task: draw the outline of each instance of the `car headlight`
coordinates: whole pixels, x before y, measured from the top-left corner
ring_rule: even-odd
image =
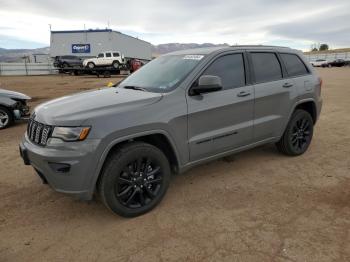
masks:
[[[88,136],[90,129],[90,127],[55,127],[51,137],[54,138],[59,138],[65,141],[71,142],[72,141],[80,141],[84,140]]]

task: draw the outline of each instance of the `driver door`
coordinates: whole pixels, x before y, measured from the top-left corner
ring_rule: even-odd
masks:
[[[197,95],[188,95],[187,99],[188,103],[188,134],[190,154],[190,160],[195,161],[231,150],[252,143],[253,137],[254,96],[254,90],[252,86],[246,84],[246,69],[245,57],[243,53],[230,53],[217,58],[205,69],[202,75],[213,75],[218,76],[222,79],[223,90]]]

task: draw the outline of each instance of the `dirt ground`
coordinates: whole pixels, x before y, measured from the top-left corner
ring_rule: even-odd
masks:
[[[310,148],[303,156],[292,158],[280,155],[272,145],[264,146],[195,168],[182,175],[174,177],[166,196],[159,206],[150,213],[134,219],[125,219],[113,214],[97,201],[86,203],[55,192],[41,182],[30,166],[24,166],[18,152],[18,144],[27,124],[21,123],[0,133],[0,261],[281,261],[350,261],[350,68],[318,69],[324,81],[323,89],[324,105],[321,117],[316,127],[313,141]],[[92,77],[58,76],[36,77],[0,77],[0,87],[23,92],[33,97],[32,106],[49,99],[84,90],[102,86],[118,78],[100,79]]]

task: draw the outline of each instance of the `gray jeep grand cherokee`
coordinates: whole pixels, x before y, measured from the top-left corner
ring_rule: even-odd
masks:
[[[267,143],[276,143],[277,149],[287,155],[296,156],[305,152],[310,145],[314,126],[321,110],[322,100],[320,95],[322,81],[300,52],[289,48],[262,46],[236,46],[221,48],[197,49],[171,53],[155,59],[114,87],[64,97],[42,104],[35,109],[20,147],[21,155],[26,165],[32,165],[43,180],[57,191],[76,195],[85,200],[92,199],[94,192],[98,193],[104,204],[117,214],[128,217],[140,215],[154,208],[162,199],[168,187],[171,173],[179,173],[195,165]]]

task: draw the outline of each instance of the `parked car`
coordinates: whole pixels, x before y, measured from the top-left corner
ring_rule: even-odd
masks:
[[[346,65],[346,61],[342,59],[338,59],[334,60],[335,61],[328,63],[332,66],[339,67],[341,67]]]
[[[79,57],[77,56],[68,55],[64,56],[56,56],[54,62],[54,66],[58,68],[66,69],[72,67],[81,67],[82,65],[82,59]]]
[[[125,60],[124,55],[123,55],[118,51],[107,51],[109,52],[100,53],[94,58],[85,59],[83,62],[83,66],[92,69],[98,66],[111,66],[117,69],[122,65],[125,64]]]
[[[17,92],[1,89],[0,90],[0,130],[8,127],[13,124],[15,120],[19,120],[29,116],[29,108],[26,102],[32,98],[24,94]]]
[[[27,130],[20,144],[20,152],[25,164],[33,166],[41,178],[57,191],[74,195],[89,201],[96,192],[109,209],[122,216],[131,217],[140,215],[151,210],[161,201],[167,190],[172,173],[181,173],[196,165],[244,150],[268,143],[276,143],[277,149],[284,154],[291,156],[302,155],[308,148],[312,139],[314,126],[319,116],[322,104],[321,91],[322,82],[317,73],[307,61],[301,52],[289,48],[256,46],[233,46],[235,47],[196,49],[176,52],[159,57],[139,69],[113,88],[107,88],[64,97],[38,106],[31,117]]]
[[[331,64],[326,60],[322,59],[318,59],[314,61],[309,62],[315,67],[331,67]]]

